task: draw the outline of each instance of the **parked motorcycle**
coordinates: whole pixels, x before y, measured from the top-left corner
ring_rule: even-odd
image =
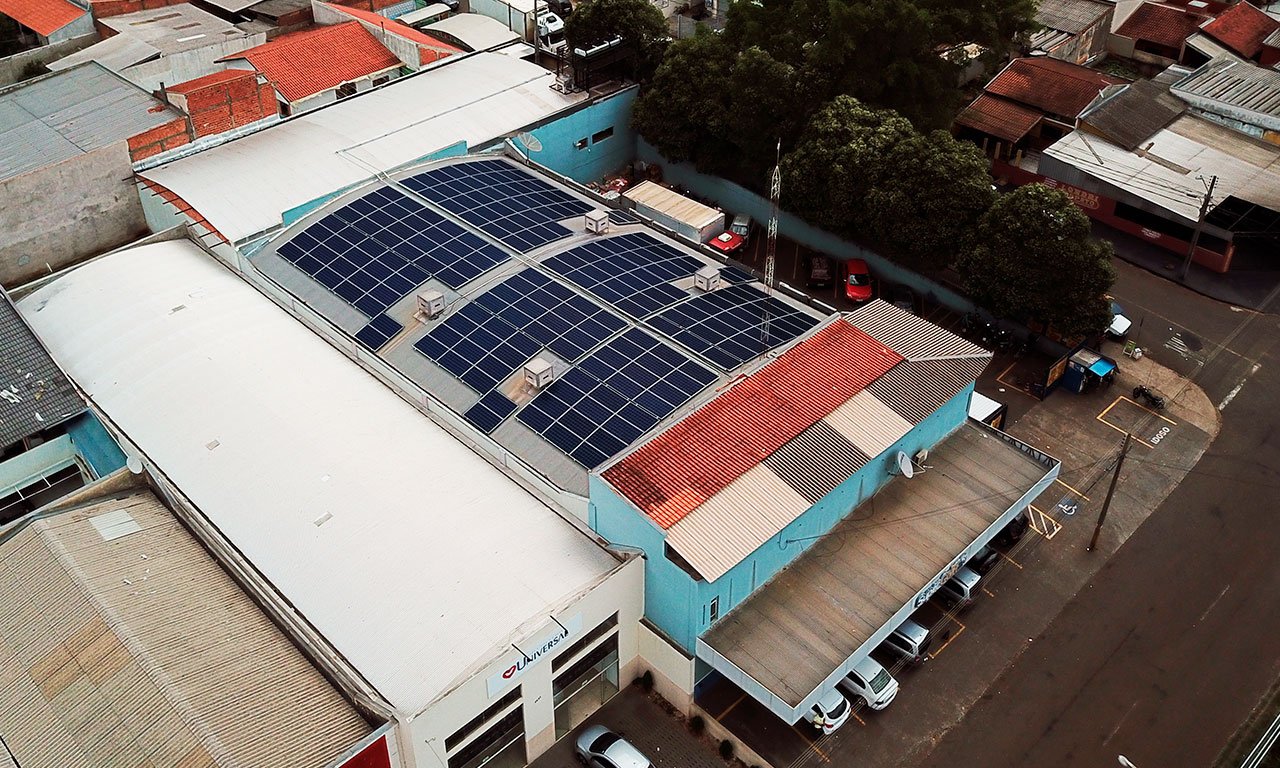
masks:
[[[1164,410],[1166,403],[1165,398],[1154,390],[1144,385],[1139,385],[1133,389],[1133,396],[1136,401],[1144,401],[1152,408],[1158,411]]]

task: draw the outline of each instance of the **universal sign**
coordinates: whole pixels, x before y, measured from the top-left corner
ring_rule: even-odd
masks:
[[[565,644],[568,639],[581,632],[582,619],[580,614],[560,623],[554,622],[539,636],[520,644],[519,653],[511,656],[499,670],[487,679],[487,691],[490,698],[494,697],[508,688],[529,669],[544,659],[553,655],[555,651]]]

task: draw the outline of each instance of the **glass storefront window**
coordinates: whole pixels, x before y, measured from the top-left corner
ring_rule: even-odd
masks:
[[[619,690],[617,638],[615,634],[553,680],[553,697],[555,708],[555,723],[556,739],[561,738],[582,722]]]
[[[448,757],[448,768],[521,768],[527,764],[525,745],[522,706],[517,708],[497,722],[490,728],[453,754]]]

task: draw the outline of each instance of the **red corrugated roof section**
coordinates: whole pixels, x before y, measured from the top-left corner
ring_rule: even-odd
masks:
[[[1122,37],[1150,42],[1170,48],[1179,49],[1187,37],[1193,33],[1206,17],[1189,14],[1185,9],[1152,3],[1143,3],[1131,13],[1114,33]]]
[[[402,65],[401,61],[381,44],[357,20],[284,35],[268,43],[236,53],[222,60],[245,58],[271,82],[291,102],[335,88],[345,83]]]
[[[1046,113],[1073,119],[1108,85],[1125,83],[1129,81],[1071,63],[1046,57],[1015,59],[985,87],[985,91],[1040,110]]]
[[[956,118],[956,123],[1011,142],[1017,142],[1033,129],[1043,116],[1040,112],[1031,109],[997,97],[982,94]]]
[[[334,5],[329,5],[329,7],[367,23],[375,25],[389,33],[401,37],[414,43],[445,54],[462,53],[462,49],[439,40],[409,26],[385,17],[373,12],[348,6]],[[423,63],[434,60],[424,57]]]
[[[42,36],[47,36],[84,15],[87,11],[65,0],[0,0],[0,13],[13,19]]]
[[[904,358],[844,320],[837,320],[675,425],[603,473],[603,477],[665,530],[817,421],[831,413]]]
[[[1203,27],[1202,31],[1243,57],[1252,59],[1260,52],[1264,41],[1270,34],[1280,28],[1280,23],[1249,3],[1243,0],[1220,14],[1212,21]]]

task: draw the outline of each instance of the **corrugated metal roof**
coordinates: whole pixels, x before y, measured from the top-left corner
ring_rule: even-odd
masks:
[[[111,71],[118,72],[135,64],[159,57],[160,53],[159,49],[142,40],[126,34],[116,34],[83,49],[49,63],[47,67],[52,71],[61,71],[89,61],[95,61]]]
[[[624,191],[623,196],[638,204],[642,204],[698,229],[702,228],[723,216],[722,212],[691,199],[651,181],[646,180]]]
[[[667,529],[797,435],[848,400],[903,358],[842,318],[825,327],[605,471],[603,477],[660,525]]]
[[[886,302],[877,300],[869,303],[848,315],[848,321],[853,325],[890,348],[907,360],[970,357],[992,358],[991,352],[931,322]]]
[[[1280,72],[1263,68],[1232,58],[1220,57],[1203,65],[1169,88],[1175,94],[1198,106],[1213,111],[1215,105],[1229,106],[1272,117],[1280,121]],[[1274,122],[1265,126],[1280,131],[1280,123]]]
[[[685,516],[668,529],[666,542],[674,549],[709,582],[717,579],[807,510],[812,504],[762,463],[747,471],[690,514]]]
[[[22,766],[55,765],[59,768],[114,768],[204,766],[279,768],[327,765],[370,732],[363,719],[150,492],[140,491],[34,521],[0,544],[0,687],[0,727],[8,749]],[[110,515],[120,536],[107,541],[96,522]]]
[[[18,313],[6,294],[0,288],[0,387],[6,394],[0,401],[0,448],[56,425],[86,410],[85,403]]]
[[[1111,11],[1113,6],[1099,0],[1040,0],[1035,15],[1036,22],[1046,28],[1075,34],[1081,32]]]
[[[1169,93],[1168,87],[1152,81],[1142,80],[1127,86],[1096,104],[1080,116],[1080,123],[1092,132],[1099,134],[1116,144],[1132,150],[1158,131],[1165,127],[1185,111],[1185,103]]]
[[[980,95],[956,117],[955,123],[1010,142],[1018,142],[1031,131],[1044,118],[1042,113],[1011,101],[984,93]]]
[[[0,92],[0,125],[5,130],[0,135],[0,179],[7,178],[123,140],[181,117],[180,113],[95,62],[87,62],[79,66],[22,83]]]
[[[990,354],[982,357],[936,360],[904,361],[868,386],[867,390],[912,424],[918,424],[965,388],[974,382],[991,360]]]
[[[440,32],[451,36],[475,51],[484,51],[521,40],[520,36],[495,19],[472,13],[459,13],[426,26],[425,30],[429,32]]]
[[[214,46],[224,46],[227,40],[242,40],[252,35],[231,23],[188,3],[178,3],[99,19],[99,23],[113,31],[148,43],[167,56],[185,51]]]
[[[817,422],[766,458],[763,463],[812,504],[817,503],[869,461],[870,457],[834,428],[826,420]]]
[[[877,457],[909,432],[913,425],[867,389],[860,392],[826,416],[823,420],[869,457]]]

